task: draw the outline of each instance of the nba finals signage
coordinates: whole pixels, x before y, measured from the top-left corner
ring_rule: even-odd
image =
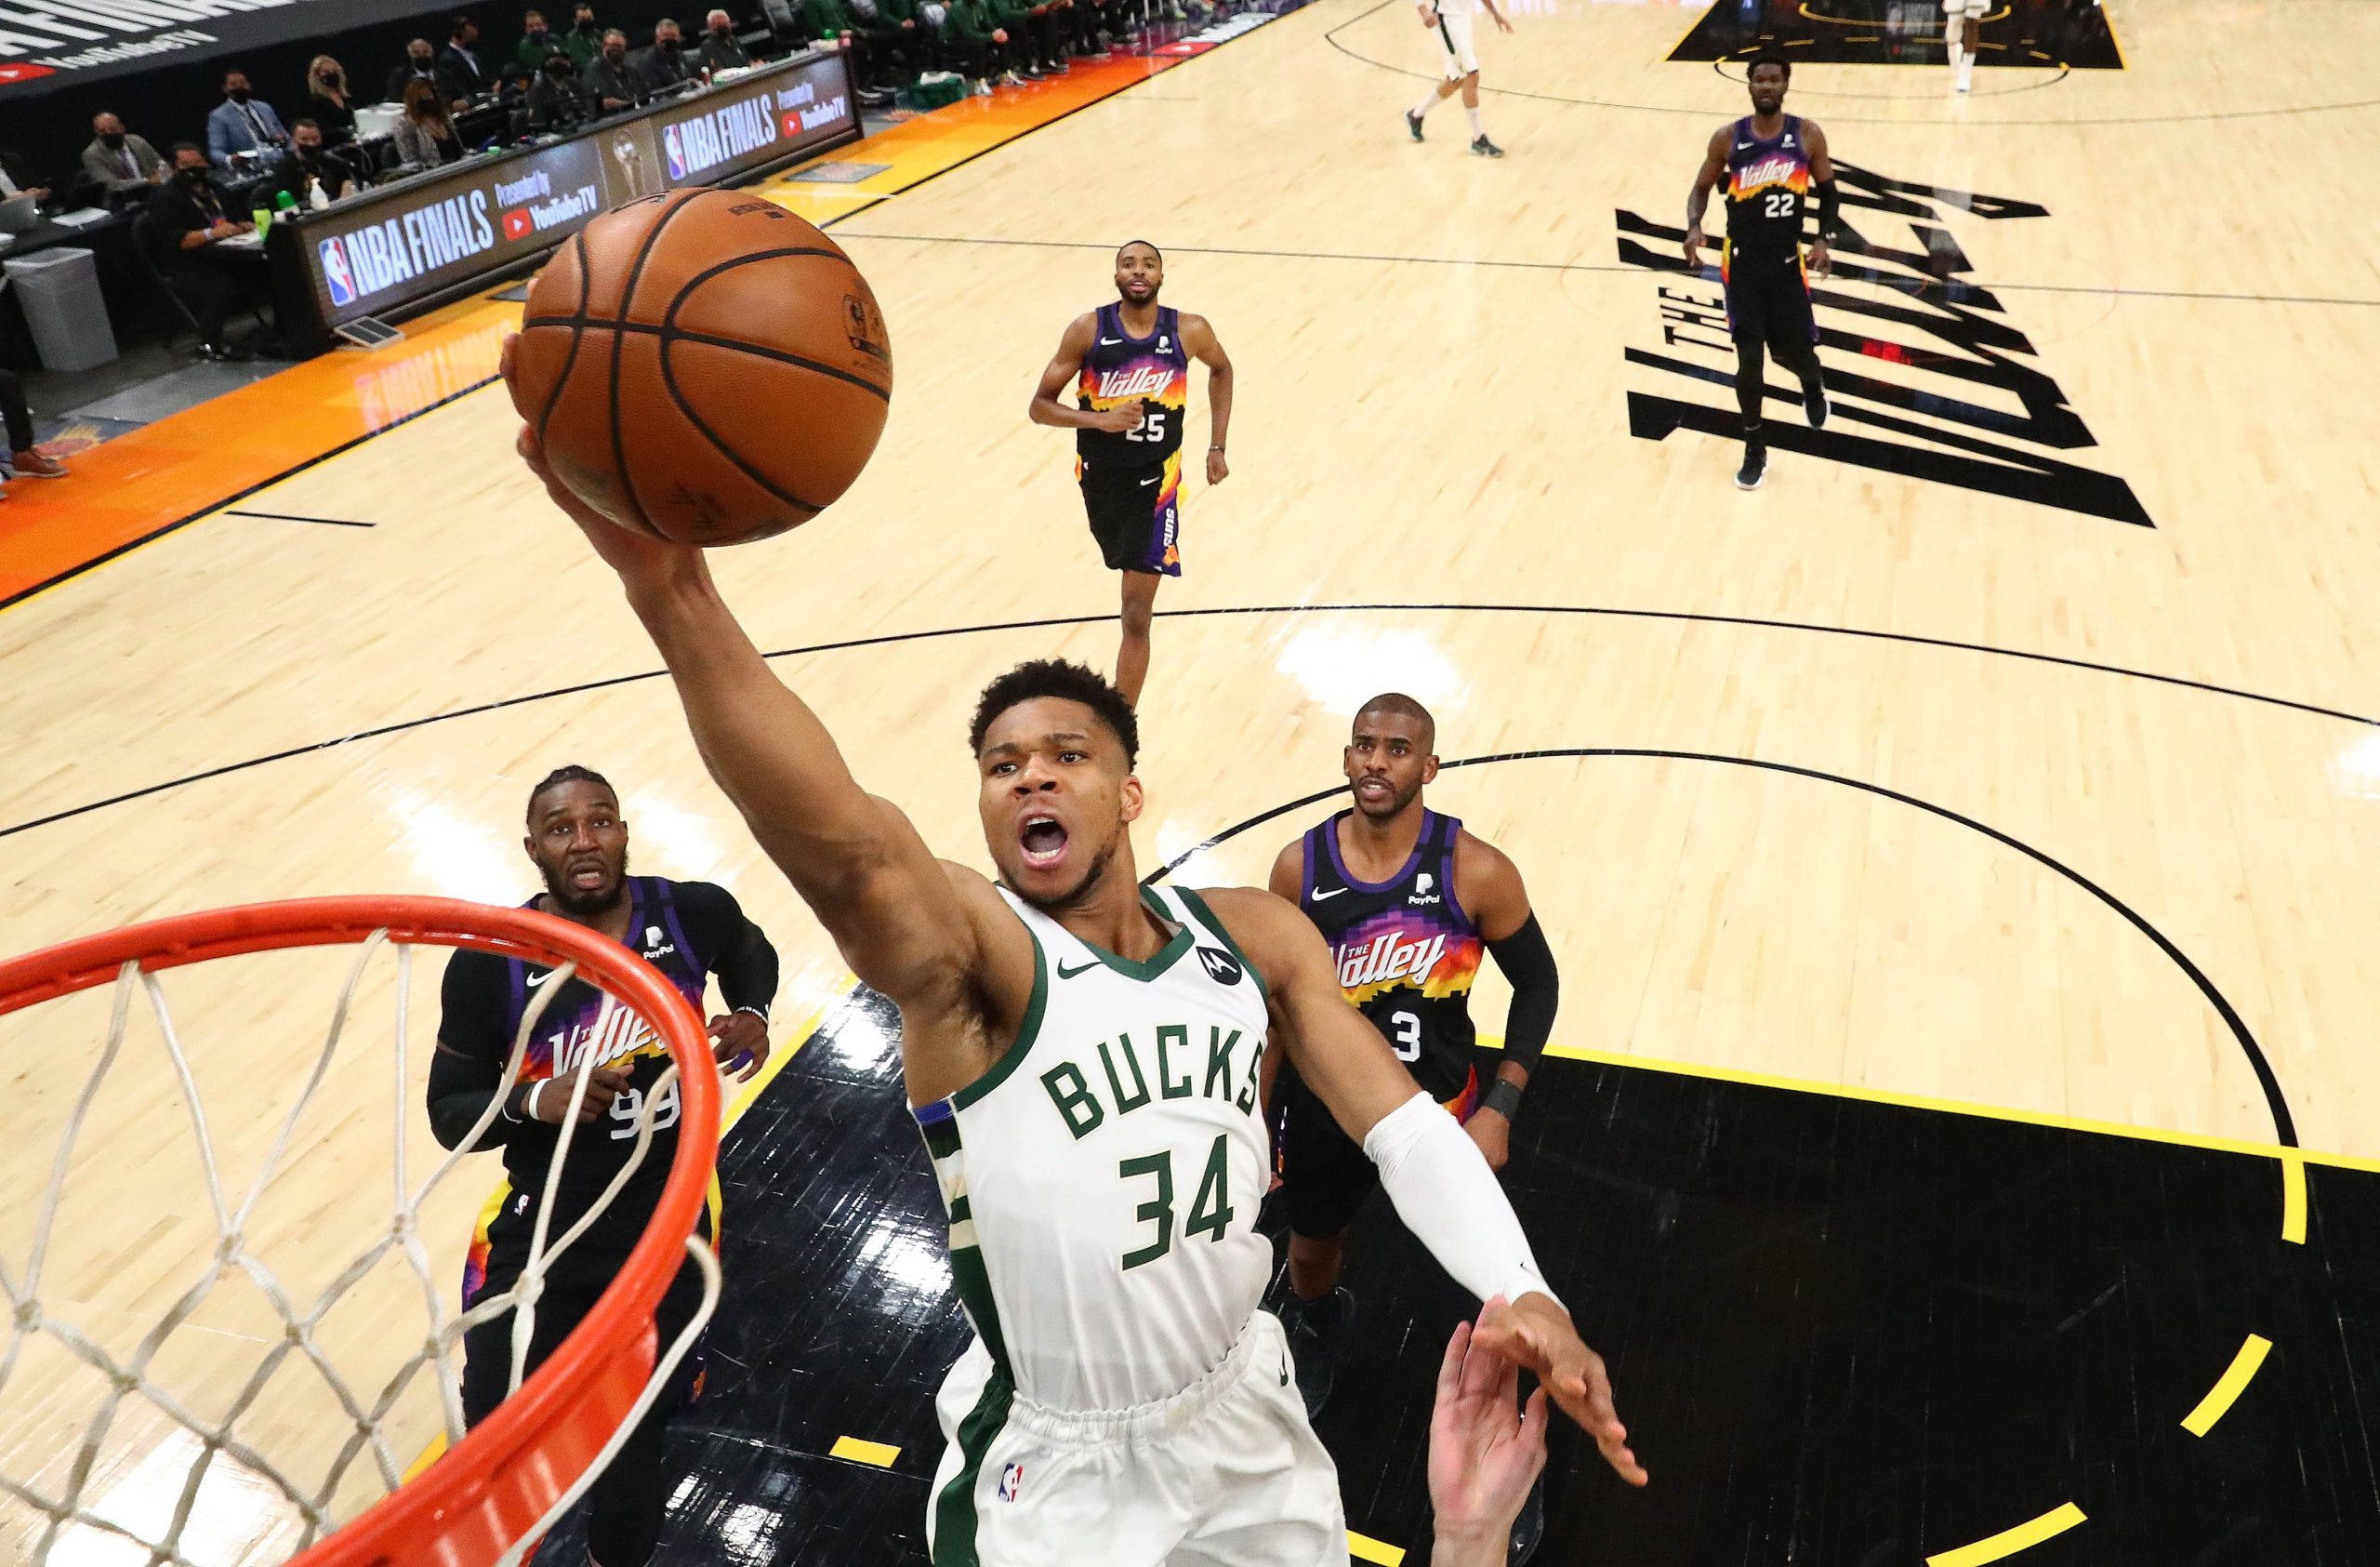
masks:
[[[1887,179],[1838,160],[1833,163],[1844,206],[1831,279],[1809,280],[1833,415],[1820,431],[1773,415],[1764,421],[1771,446],[2134,525],[2154,525],[2126,481],[2066,458],[2097,444],[1997,296],[1977,281],[1956,235],[1962,225],[2046,218],[2041,205]],[[1620,260],[1665,276],[1654,291],[1656,320],[1625,359],[1648,373],[1627,395],[1631,433],[1659,442],[1681,428],[1737,441],[1742,435],[1724,299],[1716,277],[1688,275],[1681,252],[1684,230],[1621,210],[1617,215]]]
[[[335,327],[364,314],[387,312],[552,247],[605,210],[680,185],[728,183],[752,169],[856,136],[847,64],[840,55],[819,54],[753,71],[728,83],[636,115],[609,120],[575,137],[484,160],[469,160],[301,218],[273,231],[275,249],[294,241],[324,327]]]
[[[192,53],[216,54],[311,35],[324,35],[381,20],[387,9],[367,0],[12,0],[0,7],[0,100],[39,93],[50,87],[149,68],[164,57]]]

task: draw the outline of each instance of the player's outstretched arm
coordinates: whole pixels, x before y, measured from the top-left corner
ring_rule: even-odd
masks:
[[[1689,269],[1699,272],[1700,267],[1699,247],[1707,242],[1702,226],[1702,220],[1710,195],[1725,170],[1732,126],[1722,126],[1711,139],[1706,147],[1706,154],[1690,192],[1686,208],[1686,232],[1684,242],[1684,255]]]
[[[1208,368],[1210,418],[1210,442],[1206,463],[1207,481],[1210,485],[1220,484],[1229,473],[1224,455],[1234,394],[1234,372],[1232,364],[1210,324],[1201,316],[1184,313],[1180,320],[1183,347]]]
[[[545,482],[549,495],[621,577],[631,606],[654,640],[674,681],[699,753],[760,843],[810,906],[860,978],[902,1003],[972,968],[975,929],[953,899],[947,874],[902,812],[859,788],[827,730],[810,709],[774,675],[717,592],[700,549],[631,532],[604,519],[573,496],[546,468],[531,430],[522,428],[520,453]]]
[[[1069,325],[1053,357],[1042,374],[1028,411],[1030,419],[1037,424],[1070,429],[1091,429],[1121,434],[1137,427],[1144,417],[1140,399],[1109,410],[1091,410],[1066,406],[1060,399],[1067,385],[1076,378],[1084,357],[1094,344],[1097,331],[1096,312],[1081,315]]]
[[[1593,1438],[1607,1463],[1632,1484],[1646,1482],[1615,1410],[1603,1361],[1580,1340],[1567,1311],[1549,1292],[1508,1200],[1477,1149],[1450,1116],[1418,1089],[1374,1027],[1345,1000],[1325,939],[1296,906],[1256,889],[1219,889],[1205,896],[1266,984],[1272,1014],[1302,1080],[1373,1161],[1401,1220],[1456,1281],[1483,1299],[1502,1295],[1510,1304],[1483,1317],[1478,1341],[1536,1370],[1556,1404]]]

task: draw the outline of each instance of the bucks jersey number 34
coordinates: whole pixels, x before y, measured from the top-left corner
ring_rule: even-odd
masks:
[[[1144,901],[1171,935],[1150,959],[1134,963],[1091,946],[1011,896],[1036,946],[1036,985],[1017,1042],[977,1083],[917,1111],[948,1215],[953,1277],[970,1317],[997,1366],[1025,1398],[1058,1408],[1124,1408],[1169,1395],[1221,1362],[1257,1308],[1270,1268],[1270,1249],[1253,1231],[1269,1149],[1258,1106],[1258,1077],[1267,1032],[1263,986],[1204,901],[1191,891],[1149,889]]]

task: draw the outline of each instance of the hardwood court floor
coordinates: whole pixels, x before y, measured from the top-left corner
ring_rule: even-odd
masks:
[[[1102,299],[1117,242],[1166,246],[1169,299],[1213,320],[1240,370],[1228,483],[1188,486],[1183,580],[1166,588],[1146,710],[1141,863],[1197,882],[1252,880],[1322,802],[1203,843],[1329,786],[1353,704],[1398,686],[1435,707],[1449,769],[1431,795],[1515,856],[1564,965],[1564,1010],[1518,1193],[1639,1374],[1634,1421],[1665,1497],[1636,1515],[1558,1454],[1556,1559],[1911,1561],[2035,1527],[2032,1560],[2163,1561],[2184,1511],[2215,1561],[2369,1560],[2373,1480],[2351,1415],[2319,1414],[2367,1388],[2374,1286],[2344,1264],[2380,1152],[2380,1085],[2363,1043],[2380,986],[2360,934],[2380,924],[2379,413],[2361,387],[2380,348],[2380,220],[2352,166],[2375,130],[2380,8],[2346,0],[2113,7],[2125,70],[1985,69],[1962,102],[1936,69],[1805,63],[1788,105],[1828,126],[1862,245],[1818,297],[1836,418],[1814,437],[1780,398],[1768,485],[1739,495],[1713,286],[1666,265],[1699,144],[1744,99],[1723,67],[1666,59],[1697,9],[1577,4],[1480,32],[1501,163],[1465,157],[1453,107],[1413,147],[1396,121],[1434,60],[1404,7],[1327,0],[836,224],[891,322],[900,382],[883,447],[852,496],[801,535],[720,558],[728,596],[878,788],[949,855],[980,861],[962,728],[980,681],[1024,656],[1112,657],[1114,585],[1085,539],[1064,438],[1023,419],[1032,379],[1066,317]],[[788,956],[784,1018],[815,1013],[843,980],[833,953],[708,784],[617,590],[512,461],[503,393],[482,391],[350,449],[210,518],[0,613],[7,705],[0,950],[168,910],[336,890],[525,896],[515,823],[529,781],[570,760],[622,784],[641,870],[727,882]],[[1845,1287],[1816,1335],[1909,1310],[1931,1328],[1890,1352],[1938,1367],[1988,1334],[2047,1345],[2144,1255],[2120,1345],[2157,1345],[2158,1373],[2122,1439],[2054,1357],[1990,1362],[2035,1401],[2003,1431],[1990,1405],[1838,1380],[1823,1355],[1796,1361],[1842,1401],[1761,1406],[1771,1459],[1726,1528],[1677,1533],[1742,1459],[1733,1411],[1685,1364],[1677,1319],[1628,1306],[1747,1272],[1677,1126],[1751,1161],[1721,1182],[1746,1248],[1765,1235],[1760,1181],[1789,1171],[1794,1229],[1897,1180],[1914,1206],[1878,1218],[1863,1268],[1904,1256],[1963,1298],[2023,1303],[1994,1323]],[[849,1434],[902,1447],[890,1476],[826,1462],[817,1359],[900,1340],[861,1386],[907,1386],[952,1329],[934,1266],[890,1243],[846,1247],[839,1287],[710,1419],[801,1460],[819,1518],[914,1520],[933,1451],[922,1403]],[[883,1082],[803,1052],[772,1091],[872,1094],[822,1167],[875,1173],[888,1236],[916,1234],[929,1192]],[[199,1071],[265,1082],[306,1060],[329,994],[255,987],[199,1002]],[[1345,1447],[1352,1525],[1406,1547],[1421,1540],[1406,1441],[1385,1453]],[[1867,1418],[1904,1428],[1930,1481],[1868,1510],[1890,1441],[1831,1470],[1801,1441]],[[68,1084],[6,1023],[27,1136],[0,1164],[26,1190]],[[381,1223],[384,1188],[357,1179],[293,1218],[292,1245]],[[1759,1345],[1769,1296],[1711,1287],[1698,1343]],[[1404,1434],[1434,1347],[1417,1326],[1374,1348],[1412,1383],[1373,1427]],[[2253,1335],[2269,1343],[2205,1438],[2178,1430]],[[175,1097],[156,1088],[112,1125],[123,1169]],[[387,1155],[361,1113],[323,1157],[361,1171]],[[2074,1211],[2089,1242],[2052,1243],[2010,1214]],[[2335,1475],[2336,1517],[2279,1495],[2310,1471]],[[1873,1162],[1809,1129],[1858,1122]],[[2273,1280],[2279,1296],[2214,1290],[2213,1274]],[[799,1170],[755,1165],[748,1193],[783,1192]],[[2028,1181],[2049,1159],[2083,1173],[2055,1193]],[[88,1266],[154,1251],[135,1227]],[[1812,1287],[1848,1274],[1805,1252]]]

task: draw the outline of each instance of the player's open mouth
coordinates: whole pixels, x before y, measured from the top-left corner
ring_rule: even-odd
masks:
[[[570,870],[569,878],[573,885],[582,890],[593,890],[602,885],[606,878],[606,871],[600,863],[576,866]]]
[[[1068,840],[1065,829],[1053,818],[1047,817],[1033,817],[1025,821],[1020,833],[1020,841],[1027,866],[1038,869],[1052,867],[1064,857]]]
[[[1357,792],[1367,798],[1378,798],[1387,796],[1391,791],[1389,784],[1383,777],[1366,777],[1357,784]]]

